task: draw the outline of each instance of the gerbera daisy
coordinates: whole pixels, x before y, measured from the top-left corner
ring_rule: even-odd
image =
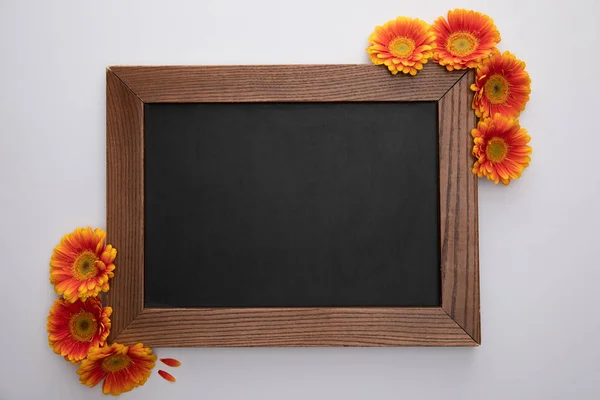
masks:
[[[95,348],[91,348],[86,359],[83,360],[77,372],[80,376],[80,381],[87,386],[92,387],[96,385],[104,379],[103,388],[103,393],[106,394],[118,395],[131,390],[144,384],[150,375],[151,371],[155,364],[156,358],[151,349],[143,347],[142,343],[129,347],[116,343],[114,343],[110,346]]]
[[[521,128],[517,120],[503,116],[497,112],[494,117],[481,120],[476,128],[471,131],[474,141],[473,154],[476,158],[472,171],[480,177],[484,176],[498,184],[500,181],[505,185],[509,184],[510,180],[519,178],[524,170],[529,165],[532,148],[528,145],[530,137],[525,129]]]
[[[51,308],[47,321],[47,327],[49,344],[57,354],[64,356],[66,360],[76,363],[85,358],[90,347],[103,346],[109,333],[111,325],[110,318],[112,307],[102,307],[101,297],[95,297],[83,302],[79,300],[73,303],[68,302],[61,298],[56,300]]]
[[[473,106],[477,116],[485,118],[498,113],[508,117],[516,118],[524,110],[531,91],[530,87],[531,79],[525,69],[526,64],[507,51],[502,54],[498,51],[494,51],[492,57],[485,59],[477,69],[477,74],[475,83],[471,85],[471,90],[476,91],[473,101]]]
[[[385,64],[392,74],[396,74],[400,72],[407,74],[415,75],[432,56],[434,36],[429,30],[429,26],[426,22],[416,19],[405,17],[399,17],[395,20],[391,20],[382,26],[377,26],[375,30],[368,39],[371,45],[367,47],[367,51],[372,62],[377,65]]]
[[[490,54],[497,44],[501,41],[501,37],[492,20],[489,16],[476,11],[461,9],[456,9],[448,12],[448,20],[440,16],[434,23],[431,29],[435,36],[434,60],[450,71],[476,67],[479,62]]]
[[[113,262],[116,256],[116,250],[110,245],[105,245],[105,238],[106,234],[102,229],[78,228],[73,232],[64,236],[55,248],[50,261],[50,282],[55,285],[55,290],[59,295],[63,295],[66,300],[72,303],[79,298],[84,300],[90,297],[95,297],[101,291],[105,292],[109,290],[108,279],[114,276],[113,270],[116,268]]]

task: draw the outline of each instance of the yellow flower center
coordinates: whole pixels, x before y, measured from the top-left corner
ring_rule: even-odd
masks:
[[[454,56],[462,57],[467,56],[473,53],[478,47],[479,42],[477,38],[473,35],[471,33],[459,31],[451,34],[448,38],[446,45],[447,50]]]
[[[89,279],[97,275],[98,271],[97,266],[96,268],[95,263],[98,259],[95,253],[89,250],[81,252],[74,261],[72,269],[74,278],[80,281],[84,281]]]
[[[504,76],[500,74],[495,74],[489,77],[484,87],[484,93],[488,101],[492,104],[504,104],[509,97],[510,91],[510,84]]]
[[[486,149],[486,155],[489,160],[495,163],[503,162],[507,155],[509,147],[505,140],[499,137],[495,137],[488,141]]]
[[[116,354],[105,358],[102,362],[102,367],[105,372],[112,373],[118,372],[128,367],[131,362],[130,356],[120,354]]]
[[[97,332],[98,324],[93,314],[89,312],[81,311],[80,313],[74,314],[70,317],[69,324],[69,328],[72,338],[80,342],[90,342],[94,336]]]
[[[403,58],[407,58],[411,56],[415,48],[415,43],[412,39],[405,37],[398,37],[391,41],[388,48],[389,48],[390,53],[396,57]]]

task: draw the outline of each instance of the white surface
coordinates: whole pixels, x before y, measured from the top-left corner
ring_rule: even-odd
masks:
[[[367,39],[374,26],[402,14],[430,21],[454,7],[474,8],[492,15],[502,34],[501,50],[510,50],[526,61],[533,81],[531,99],[520,121],[532,134],[533,160],[522,179],[505,188],[480,180],[481,293],[483,346],[475,349],[413,348],[351,349],[157,349],[158,356],[175,356],[184,366],[172,371],[179,382],[170,385],[154,372],[146,385],[124,396],[129,399],[346,399],[600,399],[600,320],[598,299],[600,256],[600,186],[597,158],[600,146],[599,110],[599,34],[597,19],[600,9],[598,1],[550,1],[538,6],[529,1],[336,1],[231,0],[227,1],[46,1],[0,0],[0,301],[0,400],[102,398],[99,386],[91,390],[79,384],[75,369],[50,350],[44,323],[54,295],[48,280],[48,263],[52,249],[62,235],[81,225],[105,227],[105,66],[116,64],[206,64],[365,63]]]

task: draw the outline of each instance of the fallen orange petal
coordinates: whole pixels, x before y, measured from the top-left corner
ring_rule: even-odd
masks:
[[[168,366],[173,367],[177,367],[181,365],[181,361],[180,363],[178,360],[171,358],[162,358],[159,360]]]
[[[170,374],[162,370],[158,370],[158,374],[163,378],[168,381],[172,382],[176,382],[176,379]]]

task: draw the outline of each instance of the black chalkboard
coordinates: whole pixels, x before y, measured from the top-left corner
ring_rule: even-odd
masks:
[[[145,104],[145,301],[147,307],[303,307],[326,306],[440,306],[440,273],[437,102],[394,103],[271,103]]]

